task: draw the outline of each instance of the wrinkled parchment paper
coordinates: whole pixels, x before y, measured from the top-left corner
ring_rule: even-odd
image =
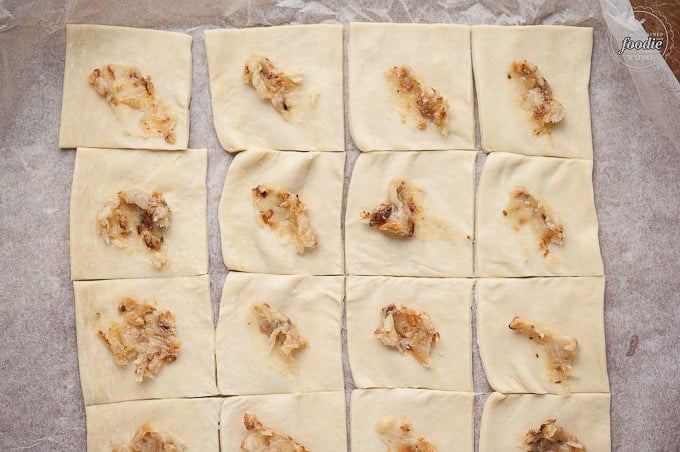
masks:
[[[594,185],[607,283],[605,309],[608,362],[612,396],[611,425],[614,451],[680,451],[680,332],[680,263],[680,197],[677,186],[680,175],[680,87],[662,62],[643,71],[631,71],[613,56],[608,25],[616,38],[641,31],[625,0],[602,0],[606,21],[599,3],[592,1],[430,1],[358,1],[349,3],[332,1],[156,0],[137,2],[127,0],[0,0],[0,181],[0,402],[0,450],[70,451],[85,450],[85,419],[78,374],[73,295],[69,274],[68,215],[74,151],[57,149],[57,141],[64,65],[65,23],[93,23],[166,29],[190,33],[194,39],[193,95],[191,105],[191,147],[209,148],[208,203],[212,296],[216,314],[225,273],[220,251],[217,206],[230,156],[220,148],[212,123],[203,32],[211,28],[308,23],[346,23],[353,21],[441,22],[471,24],[561,24],[594,27],[594,45],[591,86],[591,103],[595,156]],[[488,388],[475,346],[473,358],[476,399],[476,431]],[[347,179],[358,154],[347,131]],[[633,335],[640,341],[635,351],[629,346]],[[347,369],[348,395],[353,383]],[[481,152],[477,164],[484,165]],[[680,38],[674,51],[680,51]]]

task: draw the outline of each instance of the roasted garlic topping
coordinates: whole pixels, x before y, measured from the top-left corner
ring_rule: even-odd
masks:
[[[126,246],[126,240],[133,231],[138,234],[148,249],[156,252],[160,252],[164,239],[163,235],[170,225],[171,212],[161,193],[155,192],[150,195],[140,191],[120,191],[114,198],[107,203],[97,216],[98,232],[107,244],[113,243],[120,247]],[[155,253],[153,261],[155,266],[159,268],[167,261],[162,253]]]
[[[305,207],[298,195],[290,192],[286,189],[265,184],[252,188],[252,193],[258,221],[262,226],[267,226],[278,234],[283,243],[287,243],[291,240],[295,241],[297,254],[302,255],[309,249],[313,249],[317,247],[319,240],[305,211]]]
[[[549,245],[555,245],[562,246],[564,242],[563,226],[557,222],[548,205],[542,200],[530,193],[526,187],[520,186],[513,189],[510,194],[510,198],[507,207],[502,211],[503,215],[514,221],[516,230],[528,223],[529,223],[539,237],[540,237],[539,248],[543,253],[545,258],[549,253]]]
[[[412,192],[406,182],[402,180],[392,180],[389,186],[388,193],[388,201],[379,205],[376,209],[371,212],[365,211],[361,212],[360,217],[362,220],[367,221],[369,226],[384,232],[400,237],[409,238],[414,236],[416,221],[416,213],[419,209],[416,203]]]
[[[153,136],[162,137],[167,143],[172,144],[176,142],[175,128],[178,120],[169,107],[156,99],[153,84],[150,76],[144,76],[138,68],[131,66],[126,66],[115,64],[109,64],[101,68],[94,69],[88,77],[88,81],[99,95],[105,98],[114,107],[123,105],[142,112],[140,124],[147,136]]]
[[[244,425],[247,431],[246,436],[241,440],[241,449],[248,452],[310,452],[302,445],[289,436],[275,431],[263,425],[254,414],[248,413],[244,413]]]
[[[552,90],[548,83],[540,73],[536,65],[525,60],[513,62],[508,73],[508,80],[517,77],[522,82],[521,107],[530,113],[531,119],[535,126],[533,132],[536,135],[540,135],[546,132],[550,132],[553,125],[561,122],[564,118],[564,113],[562,104],[552,97]]]
[[[394,417],[388,416],[379,420],[376,428],[383,442],[387,447],[385,452],[437,452],[437,448],[423,437],[418,437],[414,435],[410,421],[405,416],[399,423]]]
[[[270,103],[281,116],[281,117],[290,122],[291,116],[291,112],[295,106],[291,103],[290,95],[291,91],[298,87],[302,81],[302,77],[298,76],[290,76],[278,70],[272,61],[265,57],[257,54],[252,54],[247,59],[244,65],[243,76],[244,83],[251,85],[255,90],[261,99]]]
[[[173,363],[177,358],[182,345],[176,334],[174,315],[169,311],[159,311],[151,305],[137,302],[130,298],[126,298],[118,305],[118,312],[123,318],[123,323],[114,322],[106,332],[98,331],[99,335],[112,353],[116,363],[121,366],[126,366],[131,360],[135,365],[135,380],[141,384],[146,378],[153,377],[158,374],[164,364]]]
[[[525,438],[526,452],[586,452],[586,446],[575,437],[566,432],[564,429],[556,425],[556,419],[548,419],[540,426],[539,430],[531,430],[527,433]]]
[[[408,351],[425,367],[432,367],[430,356],[432,347],[441,337],[434,327],[427,313],[392,303],[381,309],[381,325],[373,332],[384,345],[396,348],[402,355]]]
[[[431,122],[437,127],[442,136],[448,136],[448,102],[433,88],[427,88],[417,75],[408,66],[395,66],[386,72],[387,80],[397,99],[402,116],[402,122],[408,122],[411,118],[419,130],[425,130]]]
[[[177,442],[171,435],[154,431],[148,422],[142,425],[136,432],[129,445],[121,447],[115,446],[112,448],[112,452],[183,452],[186,448]]]
[[[542,345],[546,353],[550,371],[550,376],[553,383],[559,384],[564,383],[571,374],[572,367],[571,364],[577,353],[577,341],[575,338],[557,333],[550,328],[546,326],[527,321],[519,316],[515,316],[509,324],[510,329],[518,332],[537,344]]]
[[[296,325],[290,318],[282,314],[275,308],[266,303],[260,303],[251,306],[259,321],[258,326],[261,332],[269,337],[270,350],[277,348],[286,356],[291,356],[294,351],[303,349],[307,346],[307,341],[301,337]]]

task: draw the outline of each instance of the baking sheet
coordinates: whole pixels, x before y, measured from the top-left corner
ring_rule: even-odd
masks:
[[[594,183],[607,285],[605,307],[608,363],[612,395],[612,449],[626,451],[680,451],[680,332],[680,258],[680,196],[677,191],[680,165],[680,148],[680,86],[664,78],[662,67],[632,74],[614,57],[600,4],[592,1],[499,1],[425,2],[409,1],[305,2],[298,0],[265,1],[155,0],[145,2],[78,0],[0,0],[0,181],[0,391],[0,450],[85,450],[85,418],[78,374],[72,285],[69,277],[68,214],[74,152],[57,149],[64,57],[66,23],[94,23],[168,29],[190,33],[194,38],[193,95],[191,105],[191,147],[209,148],[208,190],[210,253],[210,275],[215,313],[226,273],[220,251],[217,206],[230,156],[219,147],[211,116],[203,32],[210,28],[297,23],[372,21],[579,25],[595,27],[591,88],[591,103],[595,157]],[[475,346],[473,353],[477,426],[488,388]],[[623,0],[603,0],[610,22],[631,25]],[[346,131],[348,176],[358,153]],[[631,336],[640,338],[636,352],[628,357]]]

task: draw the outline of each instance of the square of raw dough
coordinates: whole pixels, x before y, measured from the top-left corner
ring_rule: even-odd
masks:
[[[561,427],[568,434],[574,437],[583,444],[588,452],[611,452],[610,427],[610,394],[537,395],[529,394],[516,394],[506,395],[494,392],[490,395],[485,404],[481,422],[479,445],[479,452],[496,452],[500,450],[530,450],[525,441],[528,431],[539,431],[542,424],[549,420],[554,419],[557,427]]]
[[[603,276],[603,267],[598,238],[598,223],[595,209],[592,179],[592,161],[584,160],[529,156],[504,153],[493,153],[486,159],[478,187],[476,234],[476,271],[478,276],[492,277],[557,276]],[[542,214],[548,217],[544,220],[540,219]]]
[[[182,445],[188,450],[219,452],[219,429],[218,424],[222,400],[218,398],[203,398],[201,399],[176,399],[133,401],[91,406],[86,407],[87,439],[87,451],[92,452],[111,452],[115,446],[126,450],[136,433],[147,423],[147,430],[161,434],[164,439],[169,437],[175,445]]]
[[[59,148],[87,147],[151,149],[187,149],[189,136],[189,104],[191,96],[192,72],[191,36],[182,33],[114,26],[68,24],[66,34],[66,50],[64,84],[59,141]],[[113,74],[114,79],[107,81],[112,87],[100,86],[97,90],[87,79],[96,68],[106,75]],[[127,76],[133,85],[117,96],[111,93]],[[107,72],[111,64],[112,72]]]
[[[306,392],[344,389],[341,330],[344,276],[309,276],[254,274],[229,272],[224,284],[216,335],[216,351],[218,386],[222,395],[244,394]],[[269,336],[260,330],[260,321],[251,306],[265,302],[274,309],[291,320],[306,343],[304,348],[293,351],[292,357],[287,357],[279,350],[283,336],[272,350]]]
[[[221,146],[229,152],[245,150],[267,150],[344,151],[343,68],[343,29],[341,25],[317,24],[313,25],[280,26],[257,28],[209,30],[204,34],[209,72],[213,117],[216,130]],[[244,81],[244,69],[251,56],[268,58],[275,67],[271,71],[278,72],[276,80],[284,83],[289,76],[291,81],[299,84],[290,90],[281,101],[279,109],[285,108],[286,120],[277,110],[271,102],[260,97],[251,84]]]
[[[355,385],[360,388],[387,387],[409,387],[458,391],[472,391],[471,306],[473,279],[348,276],[346,283],[346,307],[347,347],[350,366]],[[398,349],[384,345],[374,334],[375,330],[383,324],[381,310],[392,303],[427,314],[434,329],[440,334],[439,339],[432,347],[430,355],[432,363],[431,367],[425,367],[410,353],[401,354]]]
[[[609,392],[606,361],[604,325],[604,277],[560,277],[556,278],[480,279],[477,285],[477,335],[482,363],[489,384],[497,391],[504,393],[528,393]],[[537,323],[543,332],[547,326],[554,333],[576,339],[577,343],[576,355],[571,364],[571,375],[560,384],[554,383],[559,376],[550,372],[547,347],[535,343],[519,332],[511,330],[508,326],[516,315],[531,324]]]
[[[236,155],[228,169],[219,206],[219,217],[223,258],[227,268],[231,270],[260,273],[291,274],[340,275],[344,272],[342,246],[341,215],[345,153],[266,151],[249,151]],[[317,247],[305,247],[303,254],[298,254],[294,238],[295,234],[289,233],[298,221],[283,223],[282,232],[277,231],[262,221],[255,203],[253,190],[260,185],[268,185],[276,189],[298,195],[311,228],[317,237]],[[284,213],[291,211],[283,209]]]
[[[220,419],[220,434],[222,450],[231,451],[241,450],[241,441],[246,437],[247,431],[244,425],[244,413],[254,415],[263,426],[273,431],[290,437],[310,451],[331,451],[338,452],[347,451],[347,439],[344,391],[242,396],[225,398]]]
[[[76,326],[80,375],[85,406],[128,400],[160,398],[201,397],[217,394],[215,376],[213,311],[210,296],[209,276],[74,282]],[[134,357],[128,358],[129,362],[125,365],[117,364],[112,353],[101,334],[116,338],[115,334],[110,334],[110,328],[116,324],[125,333],[126,320],[119,307],[127,297],[138,303],[150,305],[162,313],[169,311],[174,317],[176,336],[181,345],[175,362],[164,363],[156,375],[147,376],[141,383],[136,382]]]
[[[387,446],[383,441],[377,429],[377,425],[381,420],[385,426],[390,424],[390,418],[395,418],[397,426],[401,426],[405,420],[411,424],[413,438],[423,438],[434,446],[439,451],[472,452],[474,448],[473,409],[474,398],[473,393],[397,388],[395,389],[360,389],[352,391],[350,417],[352,450],[361,451],[376,451],[385,450]],[[393,450],[402,450],[395,447]]]
[[[475,130],[472,67],[470,49],[470,27],[463,25],[439,24],[349,23],[348,76],[350,127],[354,143],[361,151],[388,150],[422,150],[475,149]],[[390,83],[387,74],[393,67],[406,67],[425,93],[434,90],[448,103],[447,117],[443,122],[444,132],[433,122],[425,121],[418,111],[424,109],[414,100],[412,106],[408,98],[404,99]]]
[[[207,169],[207,151],[203,149],[188,150],[169,153],[145,150],[118,150],[79,148],[76,153],[70,208],[71,278],[75,280],[206,275],[208,268],[206,173]],[[117,201],[117,193],[122,191],[141,192],[151,196],[155,192],[160,193],[170,209],[170,222],[162,234],[162,242],[158,251],[148,247],[139,232],[131,229],[129,234],[107,244],[100,232],[100,217],[106,217],[107,208]]]
[[[346,266],[348,274],[366,275],[427,276],[472,276],[472,244],[474,213],[474,177],[476,153],[461,151],[438,151],[434,152],[378,152],[361,154],[356,161],[348,189],[345,226]],[[369,226],[369,219],[362,218],[362,212],[372,212],[388,200],[388,193],[392,194],[390,204],[399,207],[395,193],[400,180],[406,182],[414,198],[418,210],[412,213],[404,212],[414,217],[415,224],[413,237],[404,237]],[[401,210],[410,209],[404,203]],[[399,215],[398,210],[393,216]]]
[[[486,151],[504,151],[524,154],[592,159],[592,141],[590,117],[589,88],[593,33],[592,27],[554,26],[498,26],[480,25],[472,27],[472,56],[478,107],[482,148]],[[522,108],[523,85],[518,76],[509,78],[513,61],[521,62],[525,60],[536,66],[540,74],[548,84],[553,96],[563,107],[563,120],[537,135],[534,131],[538,124],[531,119],[532,110]]]

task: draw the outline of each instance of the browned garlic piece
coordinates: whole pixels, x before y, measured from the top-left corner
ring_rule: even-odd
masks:
[[[425,367],[432,367],[430,356],[432,347],[441,337],[435,329],[427,313],[392,303],[381,309],[381,325],[373,332],[384,345],[398,349],[403,354],[408,351]]]
[[[369,226],[384,232],[392,234],[400,237],[409,238],[414,236],[415,230],[416,218],[415,214],[419,209],[416,203],[412,192],[406,182],[402,180],[391,180],[388,191],[388,201],[379,205],[373,212],[363,211],[360,215],[361,220],[368,221]]]
[[[298,87],[302,81],[302,77],[298,75],[294,76],[290,76],[281,71],[279,71],[272,61],[265,57],[257,54],[252,54],[247,59],[244,65],[243,76],[244,82],[252,86],[260,97],[265,101],[269,102],[275,109],[285,120],[290,121],[291,117],[291,112],[295,106],[291,104],[290,95],[291,91]]]
[[[423,437],[416,437],[412,431],[412,426],[409,420],[405,416],[399,423],[393,416],[388,416],[379,420],[376,428],[383,442],[387,447],[385,452],[437,452],[437,448]]]
[[[546,352],[552,381],[557,384],[564,383],[571,374],[572,367],[571,364],[577,353],[577,341],[575,338],[557,333],[547,326],[527,321],[519,316],[515,316],[509,325],[510,329],[518,332],[537,344],[542,345]]]
[[[157,432],[152,429],[151,425],[147,422],[142,425],[136,432],[129,445],[121,447],[115,446],[112,448],[112,452],[181,452],[185,451],[185,447],[177,442],[172,436],[166,433]]]
[[[241,449],[250,452],[310,452],[302,445],[289,436],[275,431],[263,425],[254,414],[248,413],[244,413],[244,425],[247,431],[246,435],[241,442]]]
[[[257,218],[261,225],[265,225],[276,232],[285,244],[291,239],[295,240],[297,254],[302,255],[309,249],[315,249],[318,245],[319,239],[311,224],[305,211],[305,207],[298,195],[290,192],[286,189],[265,184],[261,184],[252,189],[254,204],[258,214]]]
[[[564,113],[562,104],[552,97],[552,90],[548,83],[540,73],[536,65],[531,63],[526,60],[514,61],[508,74],[508,79],[518,77],[522,83],[521,105],[524,110],[528,111],[531,115],[531,119],[535,126],[533,133],[536,135],[540,135],[546,132],[550,132],[553,125],[561,122],[564,118]]]
[[[94,69],[88,77],[88,81],[99,95],[105,98],[114,107],[125,105],[135,110],[141,111],[143,115],[140,119],[140,124],[143,130],[150,136],[162,137],[167,143],[172,144],[176,142],[175,128],[177,124],[177,118],[165,104],[156,99],[154,87],[150,76],[144,76],[139,69],[133,66],[127,66],[115,64],[109,64],[100,68]]]
[[[543,253],[545,258],[549,253],[549,245],[552,244],[562,246],[564,242],[563,226],[557,222],[549,207],[544,201],[530,193],[526,187],[520,186],[513,189],[510,194],[510,198],[507,207],[502,211],[503,215],[511,219],[516,223],[515,228],[517,230],[525,224],[530,223],[536,234],[540,237],[539,248]]]
[[[164,364],[175,362],[182,346],[176,335],[174,315],[169,311],[159,311],[151,305],[137,302],[130,298],[126,298],[118,305],[118,312],[123,318],[123,324],[114,322],[106,332],[98,331],[99,335],[112,353],[116,363],[121,366],[126,366],[131,360],[135,365],[135,380],[141,384],[146,378],[153,377],[158,374]]]
[[[585,452],[587,447],[576,438],[569,434],[562,428],[556,425],[556,419],[548,419],[540,426],[539,430],[531,430],[526,434],[525,443],[527,452]]]
[[[269,337],[270,351],[276,347],[286,356],[291,356],[294,351],[303,349],[307,346],[307,341],[301,337],[296,325],[290,318],[282,314],[275,308],[266,303],[261,303],[251,306],[258,318],[260,331]]]
[[[170,225],[171,212],[161,193],[154,192],[150,195],[140,191],[120,191],[112,200],[107,203],[97,216],[98,232],[107,244],[113,243],[120,247],[126,246],[125,242],[132,231],[137,232],[147,248],[152,251],[159,252],[164,241],[163,235]],[[154,265],[159,269],[166,261],[166,256],[160,253],[156,253],[153,258]]]
[[[433,88],[427,88],[413,70],[406,66],[394,66],[386,74],[389,85],[396,95],[402,111],[402,120],[406,121],[407,117],[417,116],[415,123],[418,130],[425,130],[431,122],[437,127],[442,136],[448,136],[448,102]]]

